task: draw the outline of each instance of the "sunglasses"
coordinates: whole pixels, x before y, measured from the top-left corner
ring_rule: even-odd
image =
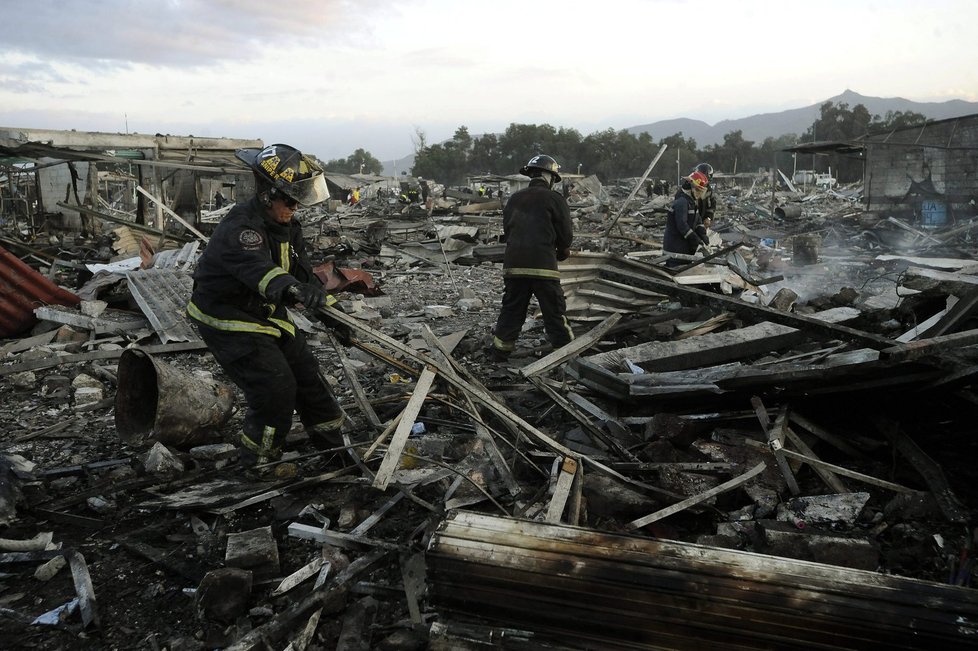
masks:
[[[281,194],[278,198],[283,202],[285,206],[291,209],[295,209],[299,203],[298,201],[290,197]]]

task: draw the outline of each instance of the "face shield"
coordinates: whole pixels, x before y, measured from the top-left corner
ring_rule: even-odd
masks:
[[[322,172],[317,170],[311,176],[297,180],[278,189],[278,191],[297,201],[302,206],[309,207],[322,202],[329,198],[329,194],[326,182]]]

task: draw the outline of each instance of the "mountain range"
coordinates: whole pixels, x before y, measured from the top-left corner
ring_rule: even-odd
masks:
[[[759,144],[769,137],[777,137],[791,133],[801,135],[818,119],[822,103],[831,102],[836,105],[847,104],[850,109],[861,103],[873,115],[884,117],[889,112],[917,112],[932,120],[943,119],[978,113],[978,102],[955,100],[940,102],[917,102],[901,98],[886,98],[868,97],[847,89],[842,94],[802,108],[790,109],[775,113],[765,113],[737,119],[723,120],[714,125],[698,120],[683,118],[665,120],[626,128],[629,133],[636,134],[647,132],[657,141],[681,132],[684,138],[695,140],[698,147],[723,143],[724,135],[740,129],[745,140]]]
[[[932,120],[943,119],[978,113],[978,102],[969,102],[962,100],[951,100],[943,102],[917,102],[897,97],[890,98],[868,97],[847,89],[841,94],[808,106],[771,113],[758,114],[742,118],[723,120],[713,125],[699,120],[684,118],[669,119],[625,128],[629,133],[638,134],[647,131],[655,142],[681,132],[684,138],[696,140],[697,148],[722,143],[724,135],[740,129],[744,139],[759,144],[769,137],[775,138],[790,133],[801,135],[820,117],[820,106],[826,102],[831,102],[836,105],[847,104],[850,109],[861,103],[873,115],[885,116],[888,112],[917,112]],[[384,174],[389,175],[395,170],[409,170],[413,164],[413,154],[396,161],[384,161]]]

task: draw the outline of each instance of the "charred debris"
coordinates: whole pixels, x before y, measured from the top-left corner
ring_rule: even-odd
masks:
[[[361,187],[359,204],[334,200],[300,214],[322,280],[342,301],[357,342],[344,349],[321,327],[297,315],[351,420],[344,448],[317,454],[298,425],[291,438],[299,477],[251,481],[235,464],[242,403],[183,315],[196,257],[228,206],[213,206],[214,193],[245,198],[248,179],[228,156],[244,141],[150,137],[144,142],[113,142],[109,134],[0,139],[0,327],[0,444],[0,644],[7,648],[313,649],[960,648],[973,646],[978,629],[974,576],[978,343],[975,209],[965,196],[910,195],[877,211],[866,189],[765,172],[716,177],[719,211],[711,234],[718,253],[667,268],[660,243],[669,197],[644,192],[644,178],[602,184],[596,177],[567,175],[566,190],[575,221],[575,253],[560,269],[576,340],[558,351],[546,348],[542,327],[531,318],[509,363],[491,364],[485,352],[501,295],[501,208],[521,177],[481,177],[465,188],[446,188],[429,179],[425,201],[416,179],[329,175],[334,198]]]

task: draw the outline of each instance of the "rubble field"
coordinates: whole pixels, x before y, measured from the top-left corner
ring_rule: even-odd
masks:
[[[53,649],[386,649],[965,648],[978,636],[978,601],[973,590],[978,445],[974,425],[978,412],[978,267],[972,215],[935,229],[860,209],[861,186],[791,192],[720,182],[711,257],[667,255],[660,250],[668,197],[639,197],[630,184],[604,186],[593,177],[577,181],[568,198],[576,227],[573,254],[560,268],[575,342],[553,351],[532,308],[514,355],[493,363],[487,353],[502,291],[501,202],[437,189],[428,205],[381,197],[300,212],[317,273],[344,308],[333,316],[354,329],[354,344],[345,348],[309,314],[295,314],[348,416],[344,448],[317,451],[296,421],[286,457],[298,471],[255,475],[236,463],[244,398],[222,373],[183,313],[202,239],[180,230],[182,240],[151,237],[107,220],[89,237],[58,230],[3,233],[4,304],[60,293],[33,309],[33,328],[0,340],[0,647]],[[205,237],[228,206],[197,224]]]

